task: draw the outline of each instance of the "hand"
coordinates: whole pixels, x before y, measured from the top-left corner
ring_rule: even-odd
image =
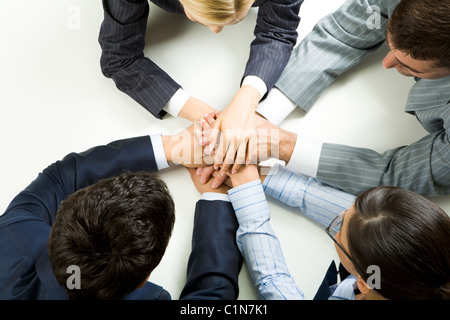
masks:
[[[190,97],[183,106],[178,115],[192,122],[199,121],[202,117],[203,115],[207,113],[211,113],[216,111],[215,109],[204,102],[196,98],[192,97]]]
[[[297,140],[296,134],[280,128],[272,124],[259,114],[255,114],[257,127],[257,162],[266,160],[270,158],[275,158],[289,162],[291,156]],[[220,112],[216,112],[207,114],[200,120],[202,130],[198,129],[196,132],[197,138],[203,146],[205,146],[204,152],[208,155],[213,154],[212,144],[210,142],[210,134],[217,117]],[[214,166],[206,166],[197,169],[197,173],[200,177],[200,183],[206,183],[212,178],[212,188],[217,188],[229,178],[221,170],[220,173],[214,169]]]
[[[202,166],[214,163],[212,157],[204,154],[203,148],[194,135],[195,127],[200,127],[200,122],[197,122],[186,129],[177,134],[169,136],[162,136],[163,147],[167,161],[177,164],[182,164],[183,166],[196,168]]]
[[[243,165],[237,173],[229,176],[233,187],[236,187],[256,180],[260,179],[259,173],[257,165],[251,164],[245,166],[244,167]]]
[[[199,176],[199,183],[203,184],[208,183],[210,183],[211,187],[211,188],[215,189],[220,187],[223,184],[225,184],[231,187],[232,187],[231,182],[228,176],[229,175],[222,175],[221,176],[220,171],[216,170],[215,169],[213,165],[202,167],[197,168],[196,173],[197,176]]]
[[[197,138],[201,145],[205,147],[205,154],[213,154],[214,150],[214,146],[211,142],[211,132],[215,122],[217,118],[221,112],[217,111],[218,112],[206,113],[200,120],[201,128],[196,127],[195,131]]]
[[[213,180],[211,179],[206,183],[200,183],[200,179],[201,177],[196,173],[196,169],[194,168],[187,168],[190,174],[192,180],[197,190],[202,194],[206,192],[214,192],[227,194],[228,191],[230,187],[228,185],[224,184],[217,188],[212,188],[211,184]]]
[[[242,164],[249,163],[253,160],[256,160],[256,123],[255,112],[260,96],[258,91],[254,88],[250,86],[243,86],[234,97],[229,106],[219,114],[213,126],[210,136],[210,143],[215,146],[214,165],[217,170],[221,165],[221,174],[225,174],[231,167],[232,173],[236,172]]]
[[[209,188],[214,190],[219,189],[225,186],[228,187],[235,187],[239,185],[259,179],[264,182],[265,176],[259,174],[258,166],[251,164],[249,165],[242,166],[236,174],[229,174],[224,176],[216,170],[214,170],[213,166],[208,166],[199,168],[195,171],[196,179],[197,184],[207,184]],[[194,173],[192,169],[191,174],[191,178]]]
[[[283,160],[289,161],[293,149],[296,141],[296,135],[280,128],[272,124],[259,114],[255,114],[257,126],[257,161],[263,161],[272,158],[277,158]],[[200,120],[202,130],[197,129],[196,134],[198,139],[203,146],[206,146],[204,150],[205,154],[211,154],[213,149],[210,143],[210,134],[219,112],[207,114]],[[211,178],[213,179],[212,188],[217,188],[228,179],[228,176],[221,171],[222,175],[217,172],[213,166],[205,166],[207,167],[198,168],[197,173],[200,177],[200,183],[207,183]]]
[[[280,128],[273,124],[257,113],[255,113],[257,139],[256,137],[257,157],[257,162],[264,161],[270,158],[275,158],[288,162],[295,146],[297,136],[296,134]],[[205,146],[205,154],[214,154],[214,149],[210,135],[217,117],[221,112],[212,112],[214,113],[205,114],[200,121],[203,130],[197,130],[196,135],[202,146]]]

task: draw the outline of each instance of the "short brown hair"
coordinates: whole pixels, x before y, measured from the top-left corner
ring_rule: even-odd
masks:
[[[156,176],[147,172],[127,173],[100,181],[69,196],[59,207],[49,238],[49,258],[56,278],[61,285],[65,287],[70,299],[116,299],[134,290],[145,281],[148,276],[159,263],[169,242],[175,219],[174,203],[165,183]],[[68,277],[67,268],[72,265],[78,266],[81,272],[81,289],[67,289],[66,282]]]
[[[394,48],[408,54],[413,58],[419,60],[428,60],[436,62],[436,67],[443,67],[450,68],[450,0],[402,0],[395,9],[387,24],[387,32]]]

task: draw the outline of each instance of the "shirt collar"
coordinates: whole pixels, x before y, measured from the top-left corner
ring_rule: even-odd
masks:
[[[416,82],[409,92],[408,98],[406,106],[406,112],[411,112],[431,108],[440,107],[446,105],[450,103],[450,76],[446,77],[432,80],[416,78]]]

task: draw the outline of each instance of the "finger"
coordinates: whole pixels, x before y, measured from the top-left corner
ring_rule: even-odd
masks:
[[[257,142],[258,138],[257,136],[252,136],[249,138],[248,145],[247,155],[245,161],[245,162],[247,165],[252,164],[257,164],[258,162],[258,145],[257,147],[258,140]]]
[[[222,138],[222,135],[220,131],[220,121],[216,121],[214,124],[214,126],[210,129],[209,138],[209,154],[212,154],[213,150],[215,150],[217,146],[220,142]]]
[[[202,131],[196,128],[194,130],[195,136],[198,142],[202,145],[203,145],[203,135]]]
[[[232,143],[227,146],[227,148],[224,159],[221,169],[221,174],[224,175],[227,173],[235,162],[236,152],[237,152],[236,147],[236,143],[234,143],[234,138]]]
[[[224,157],[226,152],[226,142],[223,135],[220,135],[219,140],[218,146],[214,149],[215,154],[214,155],[214,167],[217,171],[222,164],[223,166],[224,161]]]
[[[231,170],[232,175],[233,174],[237,173],[241,165],[245,163],[246,157],[247,144],[244,138],[240,143],[237,148],[236,157],[234,164]]]
[[[216,176],[213,175],[213,178],[211,186],[214,189],[216,189],[223,185],[228,179],[228,176],[226,175],[221,175],[219,174]],[[216,172],[218,171],[213,171]]]
[[[212,144],[210,144],[203,148],[203,163],[207,165],[213,165],[214,163],[214,150],[211,145]]]
[[[203,125],[207,126],[208,129],[213,126],[216,120],[216,113],[209,113],[204,115],[203,119],[205,122],[205,124]]]
[[[201,144],[202,140],[202,131],[201,122],[199,121],[195,121],[193,124],[193,129],[194,135],[199,143]]]
[[[200,182],[201,184],[205,184],[208,182],[212,175],[214,171],[215,171],[213,166],[207,166],[209,167],[204,167],[200,175]]]
[[[213,129],[213,124],[215,123],[215,119],[213,119],[212,115],[208,114],[206,114],[203,116],[205,117],[200,120],[202,136],[202,146],[205,146],[211,143],[211,133]]]
[[[221,176],[220,171],[215,170],[212,175],[214,179],[212,185],[215,185],[216,182],[216,180],[218,185],[221,180],[223,182],[220,184],[224,184],[230,187],[234,187],[233,186],[230,179],[228,175],[222,175]]]

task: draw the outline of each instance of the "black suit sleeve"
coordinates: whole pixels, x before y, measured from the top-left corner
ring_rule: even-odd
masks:
[[[238,228],[238,224],[231,203],[224,201],[211,201],[201,200],[197,202],[194,220],[194,224],[192,244],[192,251],[188,263],[186,284],[181,294],[180,299],[188,299],[193,300],[200,299],[204,300],[211,299],[219,299],[230,300],[238,298],[238,277],[240,269],[242,265],[242,257],[236,244],[236,232]]]
[[[255,2],[254,6],[259,6],[257,21],[254,31],[255,38],[251,44],[249,57],[243,77],[250,75],[255,75],[262,79],[265,83],[269,92],[280,76],[286,65],[291,55],[292,50],[297,40],[297,29],[300,21],[299,12],[303,0],[260,0]]]
[[[29,186],[16,196],[6,210],[4,222],[12,218],[20,220],[20,217],[9,216],[9,212],[29,212],[35,215],[52,225],[60,202],[78,190],[93,184],[101,179],[111,177],[129,171],[140,171],[145,170],[156,173],[157,168],[150,137],[144,136],[116,141],[107,145],[95,147],[81,153],[72,153],[46,168]]]
[[[99,38],[102,54],[100,62],[103,74],[107,77],[113,79],[118,89],[127,94],[156,117],[161,118],[165,113],[162,109],[181,86],[177,83],[164,71],[148,58],[144,57],[145,37],[149,12],[149,5],[147,0],[103,0],[104,18],[100,31]]]

